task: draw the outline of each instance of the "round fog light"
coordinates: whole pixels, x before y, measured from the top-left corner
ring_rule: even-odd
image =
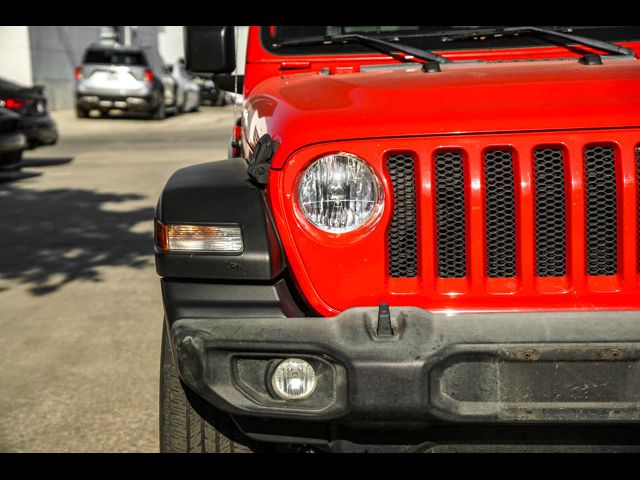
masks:
[[[276,394],[281,398],[287,400],[299,400],[307,398],[312,394],[316,386],[316,377],[314,369],[309,363],[304,360],[295,358],[291,358],[283,361],[276,367],[272,377],[272,386]]]

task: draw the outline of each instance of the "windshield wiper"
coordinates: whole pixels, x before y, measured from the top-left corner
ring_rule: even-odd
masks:
[[[281,43],[272,45],[273,48],[277,48],[293,46],[329,45],[336,44],[347,44],[352,43],[367,45],[376,49],[392,55],[396,52],[404,53],[426,62],[449,63],[452,61],[433,52],[393,42],[386,41],[379,38],[358,34],[340,34],[342,35],[320,36],[309,37],[285,41]],[[403,60],[409,62],[410,60],[403,58]]]
[[[485,29],[477,29],[467,32],[448,35],[442,37],[442,41],[449,41],[462,40],[485,36],[496,37],[515,35],[522,33],[539,33],[564,39],[586,46],[606,52],[618,55],[631,56],[635,57],[635,52],[631,49],[607,42],[592,38],[570,34],[555,30],[532,26],[522,26],[518,27],[505,27]]]

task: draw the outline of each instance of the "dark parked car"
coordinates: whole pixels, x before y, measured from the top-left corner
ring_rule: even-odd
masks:
[[[98,110],[102,113],[108,113],[113,110],[148,114],[153,119],[163,119],[166,115],[165,90],[164,80],[165,72],[164,63],[156,49],[148,47],[127,47],[111,44],[107,45],[95,44],[86,49],[82,66],[77,67],[75,73],[76,83],[77,113],[78,117],[87,117],[90,110]]]
[[[39,146],[52,145],[57,142],[58,136],[56,124],[49,114],[47,99],[44,94],[44,87],[37,85],[33,87],[24,87],[4,79],[0,79],[0,107],[11,110],[19,115],[19,130],[23,132],[27,139],[28,148],[35,148]]]
[[[200,92],[201,104],[206,105],[221,106],[225,105],[225,92],[215,86],[213,80],[196,77],[195,82],[200,86]]]
[[[4,167],[18,163],[21,159],[22,153],[28,146],[27,139],[24,133],[19,130],[20,126],[20,116],[17,114],[5,108],[0,108],[0,170]]]

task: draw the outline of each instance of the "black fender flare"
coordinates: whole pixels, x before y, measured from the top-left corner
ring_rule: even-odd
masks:
[[[253,183],[247,173],[247,163],[242,157],[195,165],[180,169],[171,176],[160,196],[156,210],[156,220],[164,224],[186,224],[201,225],[224,224],[239,224],[242,230],[244,249],[240,255],[231,255],[204,253],[175,253],[161,251],[156,244],[155,250],[156,272],[163,277],[201,279],[228,281],[272,281],[285,271],[285,258],[264,191]]]

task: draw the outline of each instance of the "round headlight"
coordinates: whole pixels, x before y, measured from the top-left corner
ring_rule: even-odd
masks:
[[[298,198],[301,211],[309,222],[321,230],[332,233],[344,233],[352,231],[363,225],[371,218],[379,215],[382,211],[384,195],[379,179],[371,167],[355,155],[347,153],[337,153],[319,158],[305,170],[300,179],[298,189]]]

